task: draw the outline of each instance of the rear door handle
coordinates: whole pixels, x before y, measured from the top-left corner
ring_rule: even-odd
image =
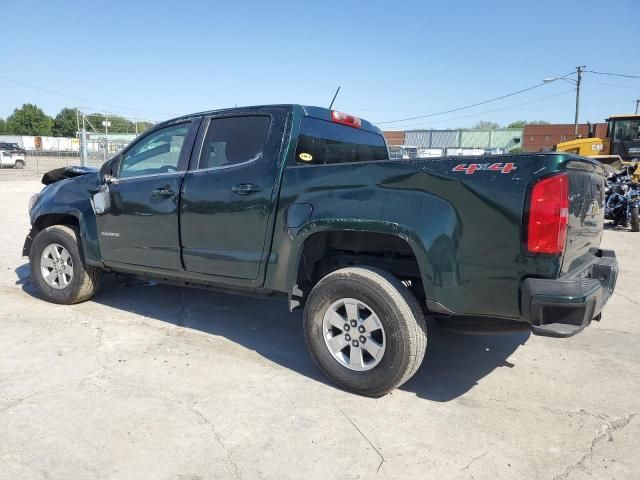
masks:
[[[262,191],[262,186],[250,183],[242,183],[232,187],[232,191],[240,195],[246,195],[250,193]]]
[[[170,197],[174,196],[175,193],[173,189],[172,190],[170,186],[165,186],[152,191],[152,196],[157,197]]]

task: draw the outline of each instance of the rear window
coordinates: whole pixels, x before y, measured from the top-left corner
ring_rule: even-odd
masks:
[[[329,164],[381,160],[388,160],[388,151],[382,135],[319,119],[303,117],[296,150],[296,163],[301,164]]]

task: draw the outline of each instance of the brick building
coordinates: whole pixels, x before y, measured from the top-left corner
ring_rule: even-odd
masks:
[[[405,131],[384,131],[383,134],[385,138],[388,145],[403,145],[405,138]]]
[[[550,124],[548,125],[528,125],[524,127],[522,148],[526,151],[536,152],[538,151],[549,150],[555,145],[561,142],[575,139],[574,130],[574,124]],[[598,123],[593,125],[596,137],[602,138],[606,135],[607,127],[607,123]],[[583,138],[589,137],[589,128],[588,124],[579,124],[579,134]]]

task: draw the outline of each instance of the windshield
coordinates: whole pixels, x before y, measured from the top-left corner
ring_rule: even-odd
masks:
[[[614,120],[614,125],[613,140],[622,141],[640,141],[640,118],[635,119],[628,119]]]

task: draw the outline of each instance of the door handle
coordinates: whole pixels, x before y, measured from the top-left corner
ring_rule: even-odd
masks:
[[[253,192],[258,192],[262,190],[262,186],[250,183],[242,183],[232,187],[232,191],[240,195],[246,195]]]
[[[175,191],[168,186],[165,186],[152,191],[152,196],[157,197],[170,197],[174,196],[175,192]]]

